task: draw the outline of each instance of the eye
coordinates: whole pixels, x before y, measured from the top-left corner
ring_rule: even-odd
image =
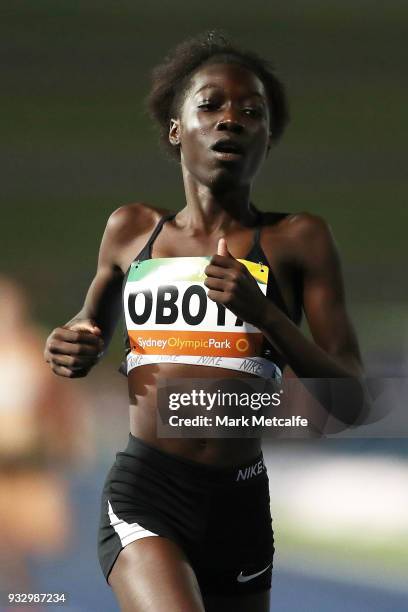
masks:
[[[212,110],[216,108],[217,107],[217,103],[215,101],[209,100],[203,100],[197,107],[203,110]]]
[[[263,109],[260,107],[245,107],[243,110],[244,113],[250,116],[257,117],[262,117],[263,115]]]

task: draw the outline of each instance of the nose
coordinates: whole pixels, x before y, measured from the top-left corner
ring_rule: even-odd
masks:
[[[220,131],[230,131],[234,133],[241,133],[244,128],[241,122],[237,119],[236,114],[232,108],[224,110],[223,116],[219,120],[216,125],[216,129]]]

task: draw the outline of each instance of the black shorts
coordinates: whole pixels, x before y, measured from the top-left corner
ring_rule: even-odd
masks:
[[[261,455],[249,463],[233,468],[222,468],[201,464],[157,449],[129,434],[129,442],[125,451],[117,453],[115,462],[108,475],[103,489],[100,527],[98,537],[98,554],[103,573],[107,579],[119,553],[127,544],[147,536],[163,536],[175,542],[183,550],[195,572],[202,594],[235,595],[270,589],[274,548],[267,472]]]

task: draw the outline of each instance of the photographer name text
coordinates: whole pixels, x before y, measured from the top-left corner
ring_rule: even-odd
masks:
[[[254,414],[250,416],[231,417],[225,416],[217,416],[213,417],[198,415],[194,417],[181,417],[177,415],[173,415],[169,417],[168,424],[173,427],[226,427],[230,428],[241,427],[308,427],[308,419],[297,415],[293,415],[287,418],[281,417],[266,417],[262,415]]]

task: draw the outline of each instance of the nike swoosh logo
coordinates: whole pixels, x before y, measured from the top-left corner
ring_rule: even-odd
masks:
[[[237,581],[240,582],[246,582],[255,578],[267,571],[271,565],[271,563],[269,563],[265,568],[258,572],[254,574],[248,575],[243,575],[243,574],[242,570],[241,572],[237,577]]]

